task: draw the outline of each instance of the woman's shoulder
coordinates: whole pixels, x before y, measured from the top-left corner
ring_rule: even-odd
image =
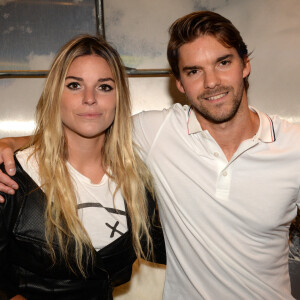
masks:
[[[15,155],[20,167],[19,172],[20,170],[23,174],[27,174],[39,187],[40,183],[39,168],[36,156],[36,153],[34,153],[34,147],[30,147],[23,150],[19,151]]]
[[[30,151],[26,150],[17,152],[14,156],[15,163],[16,167],[16,171],[15,175],[11,177],[12,179],[18,183],[19,187],[19,189],[15,192],[18,193],[23,193],[37,187],[37,185],[34,179],[27,171],[28,167],[26,161],[29,156]],[[4,173],[7,174],[3,162],[0,166],[0,170]]]
[[[11,224],[14,224],[18,216],[25,199],[27,194],[28,196],[31,189],[31,192],[36,186],[34,182],[31,178],[23,169],[15,155],[16,174],[12,178],[19,186],[14,195],[7,194],[0,192],[1,196],[5,199],[4,203],[0,203],[0,212],[1,224],[6,224],[4,228],[11,228]],[[1,163],[0,168],[3,173],[6,173],[4,166],[5,165]]]

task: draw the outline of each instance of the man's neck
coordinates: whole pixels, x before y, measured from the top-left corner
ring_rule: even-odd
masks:
[[[224,153],[228,161],[229,161],[240,145],[243,141],[250,138],[254,136],[258,130],[259,126],[259,118],[257,114],[249,109],[248,106],[237,113],[230,121],[219,124],[214,123],[201,119],[197,118],[203,130],[208,130],[210,134],[215,140],[218,144]]]

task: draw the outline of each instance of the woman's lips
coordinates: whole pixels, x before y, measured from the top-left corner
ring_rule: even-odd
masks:
[[[94,119],[99,117],[103,114],[101,113],[78,113],[80,114],[76,114],[80,117],[81,117],[89,119]]]

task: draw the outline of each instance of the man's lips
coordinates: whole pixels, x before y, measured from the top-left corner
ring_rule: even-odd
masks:
[[[220,93],[208,96],[209,97],[201,97],[204,99],[209,101],[213,101],[218,100],[224,97],[228,94],[228,90],[227,92]]]

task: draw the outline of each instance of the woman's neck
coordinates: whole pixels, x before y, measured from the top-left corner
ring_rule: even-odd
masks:
[[[104,143],[104,139],[98,138],[100,139],[81,139],[81,141],[68,140],[68,155],[67,159],[70,164],[80,173],[90,179],[92,183],[99,183],[105,173],[102,163],[102,150]]]

